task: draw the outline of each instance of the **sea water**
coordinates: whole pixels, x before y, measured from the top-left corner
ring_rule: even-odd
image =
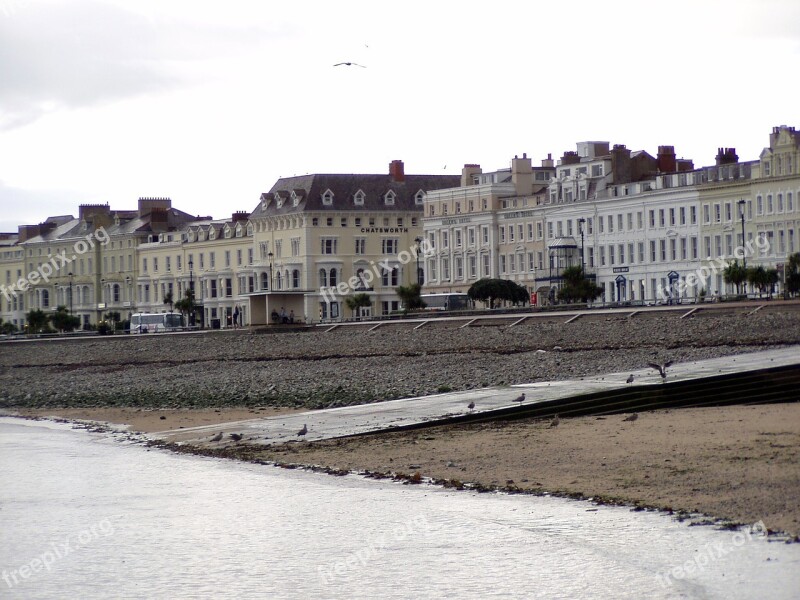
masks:
[[[0,418],[0,598],[396,598],[743,598],[787,599],[800,597],[800,545],[766,541],[759,531],[722,531],[709,527],[691,527],[662,514],[554,498],[450,491],[431,486],[369,480],[353,475],[341,477],[167,452],[124,441],[121,437],[75,430],[65,424]]]

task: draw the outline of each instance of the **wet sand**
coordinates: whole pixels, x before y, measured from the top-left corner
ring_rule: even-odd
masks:
[[[247,460],[265,460],[287,465],[312,465],[338,470],[427,477],[458,488],[463,483],[536,493],[553,493],[683,512],[695,512],[740,523],[764,522],[770,529],[800,536],[800,403],[669,410],[640,413],[636,421],[624,421],[625,415],[563,419],[553,428],[548,420],[527,420],[433,427],[421,430],[315,442],[296,442],[268,448],[241,445],[224,450],[210,449],[212,454]],[[125,408],[24,411],[28,414],[129,424],[132,430],[149,432],[279,414],[280,409],[245,409],[146,411]]]

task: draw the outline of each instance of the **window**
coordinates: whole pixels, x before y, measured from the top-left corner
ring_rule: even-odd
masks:
[[[415,198],[415,204],[419,205],[423,204],[425,195],[423,191],[421,190],[416,193]]]
[[[326,226],[331,227],[333,226],[333,217],[327,217],[326,220]]]
[[[475,230],[474,228],[470,228],[466,231],[468,232],[468,245],[471,247],[475,246],[476,239],[475,238]]]
[[[449,246],[449,233],[446,229],[441,232],[442,244],[442,248],[448,248]]]
[[[476,278],[477,274],[477,261],[475,255],[468,256],[468,260],[469,278]]]
[[[674,226],[676,222],[675,217],[675,209],[670,207],[669,212],[669,222],[670,226]]]
[[[661,261],[664,262],[667,260],[666,240],[662,239],[661,241],[660,239],[660,253]]]
[[[655,228],[655,211],[651,209],[650,211],[649,209],[649,227],[651,228]]]
[[[500,236],[500,243],[505,243],[506,239],[506,230],[504,226],[501,226],[499,230]]]
[[[793,195],[792,191],[787,193],[786,202],[786,208],[787,212],[793,212],[794,210],[794,206]]]
[[[600,246],[599,249],[600,266],[605,266],[606,264],[606,257],[605,246]]]
[[[645,261],[645,249],[644,242],[638,242],[637,246],[638,252],[638,262],[640,263],[644,263]]]
[[[697,224],[697,207],[695,206],[691,206],[690,209],[690,224],[694,225]]]
[[[209,264],[211,269],[215,269],[215,252],[210,252],[209,255]]]
[[[385,205],[393,205],[395,204],[396,194],[394,191],[390,190],[385,194],[384,199]]]
[[[710,224],[710,207],[708,204],[704,204],[703,207],[703,223],[706,224]]]
[[[340,226],[343,227],[347,227],[348,225],[348,221],[346,217],[342,217],[340,220]]]
[[[322,267],[319,271],[319,284],[320,288],[327,287],[327,270],[323,268]]]
[[[696,237],[692,237],[691,240],[691,258],[694,260],[698,259],[698,238]]]
[[[230,251],[226,250],[224,253],[225,267],[227,268],[231,266],[231,258]],[[169,270],[169,263],[167,263],[167,270]]]
[[[717,223],[721,222],[721,213],[720,206],[717,202],[715,205],[714,203],[714,222]]]
[[[633,229],[633,213],[627,213],[627,227],[628,231],[632,231]],[[621,226],[620,229],[622,229]]]
[[[391,238],[393,239],[382,239],[382,254],[387,255],[394,255],[398,253],[399,239]]]
[[[761,195],[758,195],[756,199],[756,214],[758,215],[762,215],[763,213],[763,200]]]
[[[607,219],[608,223],[608,232],[613,234],[614,230],[614,222],[613,217],[612,215],[608,215]]]
[[[332,191],[329,189],[323,193],[322,198],[323,205],[327,206],[332,205],[334,196]]]
[[[652,262],[656,262],[657,260],[656,245],[656,241],[651,239],[650,244],[650,261]]]
[[[450,280],[450,269],[449,258],[443,256],[441,265],[442,267],[442,280]]]
[[[482,243],[486,246],[489,242],[489,230],[488,226],[482,226]]]
[[[773,213],[773,198],[772,194],[768,194],[767,197],[767,212],[768,214]]]
[[[457,228],[454,232],[454,236],[455,246],[457,248],[461,248],[462,246],[462,230]]]
[[[783,212],[784,210],[784,206],[783,195],[784,194],[781,193],[777,194],[777,211],[779,212]]]
[[[366,247],[366,238],[355,238],[355,249],[354,254],[362,255],[366,253],[365,249]]]
[[[665,215],[665,210],[663,209],[659,209],[658,214],[659,212],[659,227],[663,227],[662,228],[666,226]]]
[[[513,224],[508,227],[509,242],[512,243],[515,241],[515,236]],[[504,238],[504,234],[502,237]],[[560,227],[560,222],[559,225]]]
[[[623,223],[623,215],[619,214],[617,218],[617,229],[618,231],[622,231],[624,230]]]
[[[321,254],[326,255],[332,255],[337,253],[337,238],[321,238]]]
[[[365,194],[362,190],[358,190],[354,196],[354,204],[357,205],[362,206],[364,203],[365,198]]]
[[[153,272],[158,272],[158,257],[153,257]]]
[[[300,286],[300,280],[299,282],[300,273],[298,269],[294,269],[292,272],[292,287],[295,288],[299,288]]]

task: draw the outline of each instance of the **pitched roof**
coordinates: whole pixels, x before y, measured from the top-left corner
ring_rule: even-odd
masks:
[[[269,216],[314,211],[336,211],[347,210],[370,211],[381,210],[404,211],[422,211],[422,206],[414,201],[418,191],[427,192],[431,190],[460,187],[460,175],[405,175],[403,181],[395,181],[390,174],[311,174],[301,176],[279,179],[268,192],[262,195],[261,200],[267,200],[266,207],[260,202],[249,217]],[[329,205],[324,204],[322,198],[327,189],[333,193],[333,202]],[[354,196],[361,189],[365,195],[363,205],[354,203]],[[389,205],[385,204],[385,195],[392,190],[395,194],[394,204]],[[288,198],[293,190],[298,198],[298,203],[295,207]],[[276,193],[283,198],[287,198],[279,209],[275,198]]]

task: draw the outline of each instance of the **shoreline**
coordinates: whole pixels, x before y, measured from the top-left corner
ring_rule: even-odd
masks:
[[[392,432],[308,442],[293,442],[267,447],[244,444],[229,446],[174,444],[151,440],[145,443],[175,452],[255,462],[286,468],[300,468],[333,475],[358,474],[369,478],[398,480],[412,484],[425,482],[449,488],[552,496],[591,501],[599,505],[623,505],[635,510],[658,510],[695,524],[712,524],[725,527],[763,522],[771,532],[782,534],[800,543],[800,507],[791,500],[800,496],[800,402],[767,405],[677,409],[641,413],[635,422],[623,421],[624,415],[562,419],[555,429],[546,421],[532,419],[461,425],[443,425],[407,432]],[[99,431],[121,431],[119,426],[128,426],[127,434],[137,433],[128,423],[109,421],[107,409],[72,409],[65,411],[19,411],[16,417],[36,419],[62,419],[88,427],[95,422]],[[181,410],[149,415],[152,433],[160,423],[194,418],[197,424],[206,424],[204,419],[217,418],[219,423],[239,420],[242,415],[252,415],[251,409],[226,409],[209,413]]]

